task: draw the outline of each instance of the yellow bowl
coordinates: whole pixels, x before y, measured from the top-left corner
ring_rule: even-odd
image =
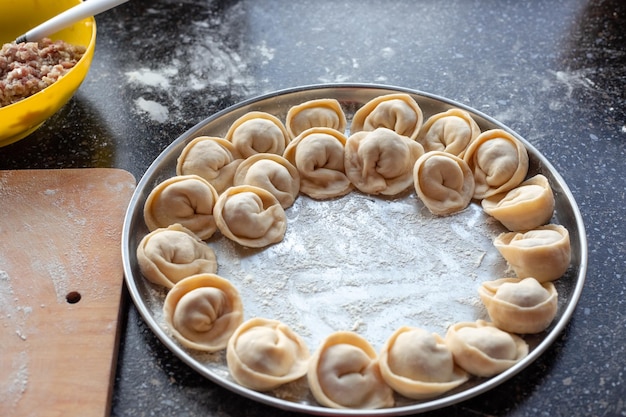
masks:
[[[13,143],[29,135],[42,125],[46,120],[60,109],[74,94],[86,76],[94,54],[96,35],[96,27],[94,18],[90,17],[83,20],[58,32],[49,37],[54,40],[62,40],[68,43],[86,47],[86,52],[77,64],[65,75],[54,83],[43,90],[31,96],[11,105],[0,107],[0,147]],[[51,1],[29,0],[0,0],[0,44],[11,42],[30,29],[71,7],[81,3],[81,0],[57,0]]]

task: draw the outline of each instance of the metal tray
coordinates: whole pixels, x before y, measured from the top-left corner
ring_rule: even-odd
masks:
[[[497,121],[471,108],[444,98],[405,88],[365,84],[313,85],[275,92],[237,104],[206,119],[180,136],[154,161],[138,184],[129,206],[123,227],[122,248],[126,282],[132,298],[144,320],[166,347],[201,375],[240,395],[281,409],[318,415],[406,415],[441,408],[486,392],[512,377],[534,361],[553,343],[569,321],[583,288],[587,266],[587,242],[582,218],[569,188],[547,159],[527,141]],[[356,109],[374,97],[395,92],[408,93],[416,99],[424,112],[424,121],[431,115],[455,107],[469,111],[482,129],[502,128],[517,136],[528,149],[530,160],[529,176],[540,173],[547,177],[555,193],[556,205],[553,221],[569,229],[572,251],[572,264],[565,276],[555,282],[559,295],[558,315],[546,332],[524,337],[530,347],[529,355],[513,367],[492,378],[474,378],[458,388],[432,400],[415,401],[398,396],[394,408],[376,410],[337,410],[319,406],[309,392],[305,378],[268,393],[259,393],[240,386],[230,377],[223,352],[203,354],[182,347],[167,331],[161,312],[165,291],[142,278],[136,259],[136,247],[148,232],[143,219],[143,205],[150,191],[160,182],[175,175],[176,159],[189,141],[200,135],[224,136],[232,122],[249,111],[266,111],[284,120],[289,107],[317,98],[335,98],[342,104],[349,123]],[[289,325],[305,339],[313,352],[325,336],[336,330],[353,330],[363,335],[378,351],[395,329],[402,325],[421,327],[444,335],[448,326],[456,322],[489,318],[476,293],[481,281],[513,275],[493,245],[491,240],[505,229],[483,213],[479,205],[473,202],[466,210],[448,217],[432,216],[411,190],[396,198],[373,197],[354,191],[345,197],[319,202],[301,195],[287,212],[288,226],[284,241],[263,250],[243,249],[217,233],[207,243],[215,250],[219,265],[218,274],[232,281],[243,295],[245,319],[257,316],[279,319]]]

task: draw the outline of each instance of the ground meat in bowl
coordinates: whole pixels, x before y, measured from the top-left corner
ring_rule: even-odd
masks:
[[[68,72],[78,62],[85,52],[86,48],[82,46],[71,45],[63,41],[53,41],[46,38],[38,42],[7,43],[3,45],[0,51],[0,107],[6,106],[15,103],[40,91],[52,84]]]

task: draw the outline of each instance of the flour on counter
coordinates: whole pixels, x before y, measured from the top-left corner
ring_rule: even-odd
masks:
[[[156,121],[161,123],[166,122],[169,116],[169,112],[168,108],[157,102],[152,100],[147,100],[142,97],[135,100],[136,105],[139,110],[148,114],[152,120]]]
[[[240,26],[247,10],[241,6],[235,5],[226,9],[224,14],[211,15],[206,18],[199,16],[196,21],[187,22],[180,38],[172,39],[170,43],[155,45],[160,51],[170,50],[163,59],[147,61],[143,67],[129,69],[124,73],[127,84],[134,95],[135,110],[140,114],[148,114],[153,121],[164,123],[171,119],[188,117],[190,112],[187,107],[192,106],[197,109],[197,101],[210,102],[216,101],[222,92],[230,96],[247,96],[256,92],[258,82],[252,74],[255,68],[266,65],[274,59],[275,50],[262,40],[252,43],[245,41],[242,34],[241,39],[231,37],[228,42],[224,42],[224,33],[233,33],[232,26]],[[155,19],[169,19],[168,10],[154,9],[152,13]]]
[[[32,312],[32,308],[28,306],[23,307],[19,305],[11,283],[11,278],[6,271],[0,270],[0,318],[1,332],[0,336],[5,337],[14,337],[19,338],[19,343],[27,341],[27,335],[25,331],[27,316]],[[0,378],[0,403],[4,412],[10,413],[18,404],[27,388],[29,375],[28,366],[28,351],[25,349],[12,356],[11,362],[6,364],[10,367],[2,369],[2,378]],[[14,344],[7,341],[7,346]]]

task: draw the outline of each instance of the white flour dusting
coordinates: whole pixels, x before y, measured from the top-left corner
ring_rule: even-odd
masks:
[[[148,114],[152,120],[161,123],[166,122],[169,116],[169,112],[168,108],[161,104],[155,101],[145,99],[141,97],[134,101],[138,109],[143,112]]]
[[[26,319],[32,312],[32,308],[28,306],[20,306],[13,289],[10,276],[6,271],[0,270],[0,323],[1,327],[0,332],[0,344],[9,348],[15,345],[15,340],[3,340],[14,337],[18,339],[17,343],[23,343],[27,341]],[[6,355],[1,359],[3,376],[0,380],[0,403],[5,413],[15,409],[27,388],[29,375],[28,366],[28,351],[25,349],[15,355]]]
[[[185,33],[172,49],[169,61],[160,60],[157,67],[147,67],[134,68],[124,73],[127,82],[140,96],[134,100],[136,112],[148,115],[154,122],[165,123],[171,118],[186,116],[185,103],[189,106],[189,101],[180,99],[198,93],[203,100],[211,100],[211,95],[218,91],[227,90],[228,94],[235,96],[246,96],[254,93],[258,83],[252,73],[252,68],[266,65],[274,59],[275,50],[262,41],[255,43],[246,42],[241,39],[232,39],[228,42],[224,42],[224,33],[238,32],[231,27],[240,25],[245,16],[246,10],[240,5],[234,5],[226,10],[224,14],[213,15],[188,23]],[[159,15],[166,12],[152,9],[152,14]],[[169,16],[159,16],[165,18]]]
[[[376,349],[380,349],[392,332],[402,325],[421,327],[444,335],[448,326],[459,321],[471,321],[487,317],[476,291],[482,281],[502,277],[507,266],[493,246],[492,238],[502,230],[496,223],[488,221],[479,205],[473,204],[461,213],[446,217],[432,216],[412,193],[401,198],[391,200],[368,196],[354,192],[336,200],[318,201],[302,196],[287,210],[288,228],[283,241],[262,250],[244,248],[221,236],[211,239],[208,244],[215,250],[219,265],[218,274],[232,281],[241,293],[246,319],[258,316],[281,320],[302,336],[312,351],[331,332],[339,330],[353,330],[364,336]],[[149,305],[157,321],[165,328],[161,310],[165,292],[151,289]],[[215,363],[216,357],[202,357],[203,362]]]

